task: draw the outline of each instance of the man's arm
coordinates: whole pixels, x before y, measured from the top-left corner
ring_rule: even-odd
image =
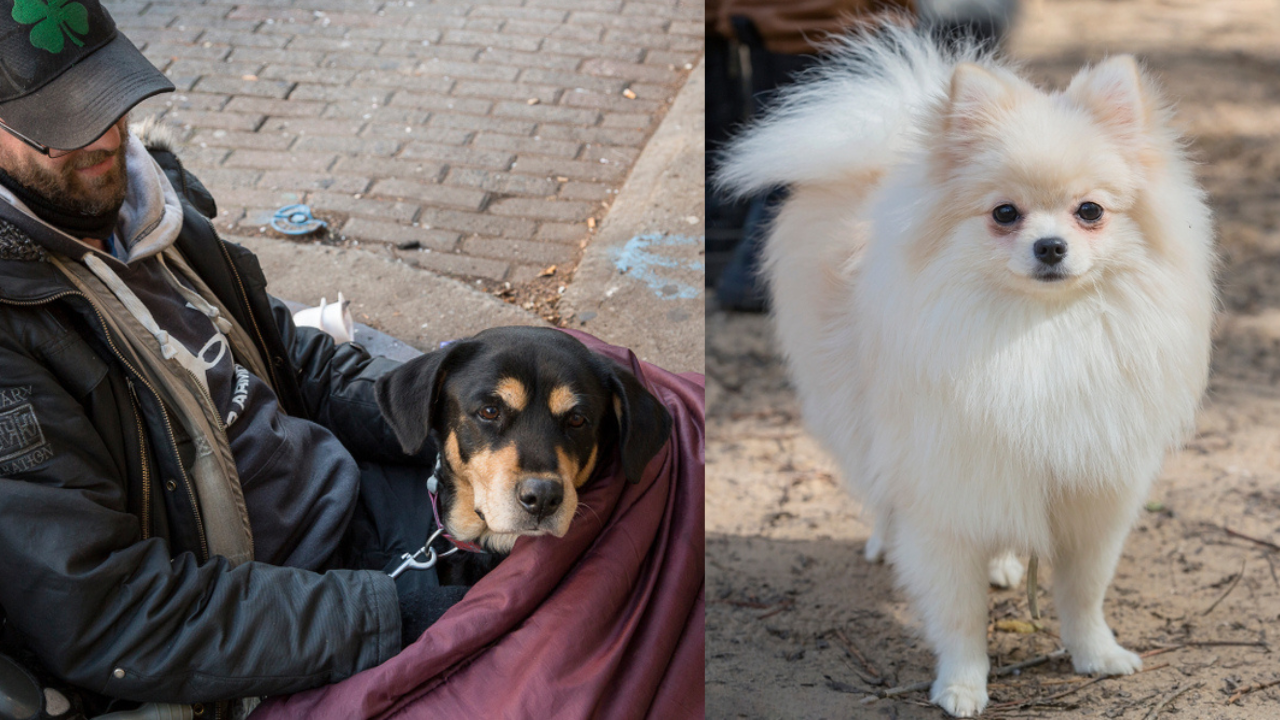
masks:
[[[248,563],[232,569],[222,557],[202,563],[190,552],[171,559],[165,540],[143,538],[139,519],[127,511],[126,480],[87,412],[108,391],[102,381],[80,401],[28,350],[16,345],[18,334],[0,327],[0,397],[22,397],[22,436],[44,449],[14,458],[20,441],[12,441],[0,474],[0,603],[13,626],[51,670],[75,684],[113,696],[141,700],[188,702],[291,692],[341,679],[388,659],[400,648],[400,623],[394,582],[380,572],[335,570],[326,574]]]
[[[418,462],[419,458],[405,455],[393,431],[382,416],[372,388],[378,377],[399,366],[398,361],[372,356],[358,343],[337,343],[326,332],[313,328],[295,326],[289,308],[277,299],[271,298],[275,321],[290,357],[310,418],[329,429],[357,459],[386,463]],[[431,455],[435,449],[429,446],[424,452]]]

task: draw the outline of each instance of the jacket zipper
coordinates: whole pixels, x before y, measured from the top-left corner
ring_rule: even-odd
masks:
[[[205,386],[190,369],[183,367],[184,371],[194,384],[201,389],[200,395],[201,395],[213,412],[213,416],[218,419],[216,426],[219,430],[223,431],[224,437],[227,426],[221,418],[221,414],[209,391]]]
[[[278,396],[283,390],[283,386],[276,374],[274,361],[269,352],[269,348],[258,325],[247,295],[247,291],[233,260],[223,242],[220,238],[217,244],[229,266],[232,275],[235,279],[246,314],[250,320],[259,343],[259,347],[262,349],[267,370],[271,375],[275,391]]]
[[[75,296],[83,298],[92,309],[98,319],[105,338],[113,353],[132,375],[138,379],[159,401],[160,396],[157,390],[126,359],[115,344],[107,327],[106,321],[97,307],[85,294],[75,291],[63,291],[35,301],[18,301],[0,298],[0,303],[18,306],[31,306],[42,305],[64,297]],[[181,462],[181,457],[168,413],[162,400],[159,404],[166,429],[175,457],[179,460],[177,464],[192,502],[192,510],[197,526],[202,554],[201,562],[209,560],[209,554],[203,521],[199,509],[194,487]]]
[[[150,536],[150,530],[151,480],[149,464],[147,457],[147,443],[141,415],[140,402],[132,378],[126,376],[126,380],[132,400],[139,440],[142,480],[142,491],[144,500],[142,506],[142,538],[146,541]]]

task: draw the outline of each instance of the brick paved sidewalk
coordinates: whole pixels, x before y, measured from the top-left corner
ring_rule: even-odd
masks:
[[[230,234],[258,233],[274,209],[288,202],[307,202],[352,244],[394,254],[411,264],[440,273],[482,280],[486,288],[563,281],[702,50],[703,0],[398,0],[289,0],[158,2],[106,1],[119,26],[175,84],[179,92],[146,101],[133,117],[162,112],[164,121],[186,130],[185,162],[211,189],[220,206],[219,228]],[[557,276],[537,282],[540,271],[558,264]]]

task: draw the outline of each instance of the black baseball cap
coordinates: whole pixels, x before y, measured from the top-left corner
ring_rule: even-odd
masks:
[[[113,20],[98,0],[13,0],[12,10],[0,9],[0,121],[27,138],[56,149],[75,150],[91,144],[134,106],[148,97],[176,88],[126,37],[118,32]]]

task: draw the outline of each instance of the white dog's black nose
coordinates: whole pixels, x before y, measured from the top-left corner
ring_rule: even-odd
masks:
[[[1033,246],[1033,253],[1040,262],[1050,266],[1058,264],[1066,257],[1068,250],[1067,243],[1060,237],[1049,237],[1037,240]]]
[[[563,485],[559,482],[537,478],[529,478],[520,482],[517,487],[517,497],[522,507],[536,518],[540,520],[554,513],[560,506],[564,497]]]

